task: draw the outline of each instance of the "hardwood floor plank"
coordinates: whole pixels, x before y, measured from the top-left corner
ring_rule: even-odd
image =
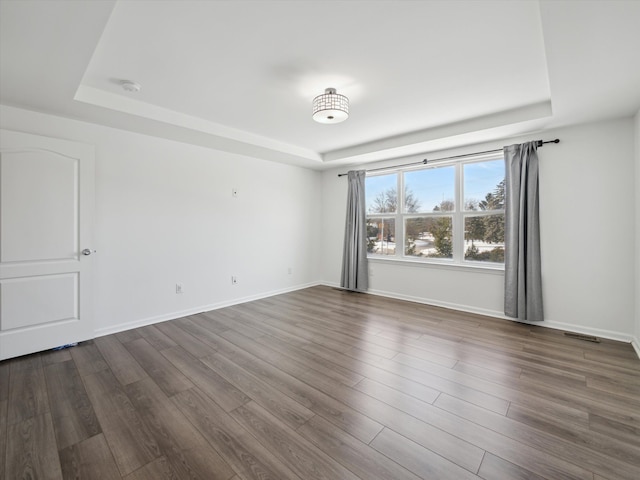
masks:
[[[595,389],[614,394],[634,400],[640,397],[640,373],[639,373],[636,380],[637,384],[633,384],[629,382],[622,381],[617,377],[601,378],[586,378],[586,386],[591,389]]]
[[[452,368],[455,370],[463,373],[490,381],[501,383],[505,383],[509,381],[516,382],[522,372],[522,368],[518,367],[512,367],[503,365],[497,368],[491,368],[491,366],[480,366],[470,363],[460,361]]]
[[[384,455],[398,463],[403,465],[412,472],[424,479],[459,480],[469,480],[478,478],[476,475],[449,461],[411,441],[387,428],[386,428],[371,442],[371,446]]]
[[[388,386],[408,393],[425,402],[432,403],[440,393],[440,391],[396,374],[322,346],[313,344],[309,344],[303,348],[325,359],[332,359],[345,365],[357,372],[361,372],[367,378]]]
[[[146,372],[157,384],[166,395],[170,396],[193,387],[193,383],[174,366],[142,337],[126,343],[125,347],[142,367]]]
[[[5,478],[6,447],[7,443],[7,416],[8,400],[6,399],[4,400],[0,400],[0,480],[4,480]]]
[[[60,363],[53,363],[45,367],[44,371],[50,408],[57,441],[57,446],[60,450],[101,433],[101,428],[90,401],[79,373],[73,360]]]
[[[636,358],[624,356],[618,356],[605,353],[595,352],[588,352],[584,354],[585,359],[590,360],[602,364],[624,367],[625,368],[640,373],[640,364]]]
[[[123,344],[142,338],[140,334],[137,330],[133,329],[134,330],[129,330],[121,332],[115,334],[115,337]]]
[[[315,414],[311,411],[262,380],[236,365],[225,357],[219,354],[203,358],[202,362],[210,368],[225,378],[254,401],[258,403],[276,417],[293,429],[297,428],[302,425]]]
[[[315,328],[312,323],[296,323],[297,319],[291,317],[290,312],[284,312],[278,319],[267,317],[264,318],[264,323],[276,327],[301,338],[319,344],[331,347],[332,346],[341,351],[349,350],[353,350],[355,354],[362,354],[359,352],[365,352],[385,358],[391,358],[398,352],[354,337],[338,332],[329,332],[320,328]]]
[[[578,389],[586,389],[586,377],[582,375],[577,375],[572,372],[568,372],[557,369],[548,369],[525,367],[520,376],[520,380],[543,383],[546,385],[557,388],[563,388],[569,386]]]
[[[121,475],[126,475],[136,470],[161,455],[159,447],[150,432],[132,404],[122,386],[109,369],[84,377],[85,386],[103,431],[106,440],[112,452]]]
[[[292,359],[276,350],[249,338],[233,330],[228,330],[220,336],[243,350],[250,350],[251,352],[280,370],[293,376],[300,375],[305,372],[311,367],[307,364],[303,365],[297,362],[292,361]]]
[[[6,464],[5,470],[7,480],[20,479],[33,479],[58,480],[62,478],[62,474],[56,444],[52,421],[49,413],[30,416],[24,420],[8,425],[7,433]]]
[[[43,367],[52,364],[65,362],[73,359],[70,352],[71,347],[60,350],[51,350],[44,352],[40,353],[41,358]]]
[[[530,392],[543,392],[544,395],[548,395],[551,399],[565,403],[571,403],[575,406],[582,406],[588,411],[593,407],[597,406],[622,412],[628,412],[631,416],[640,411],[640,396],[636,399],[597,389],[589,388],[585,385],[576,385],[575,383],[567,382],[563,385],[554,379],[550,380],[543,375],[524,374],[520,376],[522,381],[521,389]]]
[[[585,375],[594,374],[607,375],[613,373],[624,373],[630,375],[636,374],[635,370],[614,365],[608,365],[585,359],[567,358],[557,355],[552,359],[546,350],[537,349],[533,352],[523,348],[514,348],[509,342],[486,345],[472,338],[462,338],[459,348],[472,354],[510,362],[515,365],[531,367],[543,367],[559,369]]]
[[[173,399],[182,412],[233,469],[245,480],[303,480],[276,458],[254,437],[236,423],[226,412],[205,394],[196,388],[175,395]]]
[[[558,417],[550,417],[543,415],[536,411],[515,405],[511,405],[507,417],[529,426],[569,441],[574,445],[583,446],[624,462],[640,467],[640,447],[628,443],[598,432],[584,428],[580,428],[568,423],[560,421]]]
[[[172,454],[168,456],[168,461],[176,473],[177,478],[193,479],[220,480],[227,480],[230,475],[235,477],[233,469],[225,462],[223,468],[219,463],[220,456],[217,452],[212,456],[213,449],[208,444],[206,449],[194,449],[181,451],[180,454]]]
[[[235,473],[216,451],[212,449],[205,439],[177,407],[160,389],[158,385],[148,378],[126,386],[126,391],[139,416],[154,439],[160,451],[171,466],[171,470],[177,472],[178,477],[188,472],[210,472],[203,478],[227,479]],[[195,458],[194,453],[201,453],[205,458],[193,462]]]
[[[103,435],[99,434],[73,445],[60,450],[60,459],[62,472],[62,476],[65,480],[72,479],[120,480],[121,477],[112,454]]]
[[[107,336],[94,339],[95,344],[115,376],[120,382],[123,385],[137,381],[147,376],[147,373],[125,348],[115,336]]]
[[[226,308],[201,313],[190,317],[191,320],[196,323],[205,323],[210,331],[217,334],[221,333],[229,329],[228,322],[234,323],[234,319],[232,315],[229,314],[230,309]]]
[[[393,330],[388,329],[384,331],[384,336],[380,333],[374,333],[370,331],[370,326],[363,332],[361,328],[352,332],[359,338],[365,338],[368,343],[394,352],[409,354],[413,356],[435,364],[451,368],[455,365],[457,359],[447,355],[442,355],[436,352],[432,352],[428,345],[413,340],[418,340],[411,335],[407,335],[405,329],[401,327],[397,329]],[[343,318],[337,318],[334,323],[344,327],[345,323]],[[312,324],[317,325],[318,323],[315,318]]]
[[[228,412],[249,401],[251,399],[232,384],[205,365],[197,358],[190,354],[181,347],[174,347],[161,351],[163,355],[192,381],[197,386],[224,409]]]
[[[338,478],[344,480],[358,480],[358,477],[323,452],[314,445],[292,430],[287,427],[264,409],[253,401],[234,410],[231,415],[235,420],[258,439],[276,457],[289,466],[301,478],[308,480],[332,480]]]
[[[199,358],[205,356],[215,353],[215,349],[200,340],[183,329],[177,324],[172,321],[169,321],[157,324],[156,323],[155,327],[192,355]]]
[[[364,378],[362,375],[316,355],[312,353],[296,347],[288,343],[270,335],[266,335],[255,339],[255,341],[272,349],[282,352],[297,364],[297,365],[318,371],[325,375],[343,383],[348,386],[352,386],[360,381]]]
[[[125,477],[125,480],[175,480],[179,478],[177,474],[166,457],[162,456],[147,464],[135,471]]]
[[[246,336],[253,339],[260,337],[264,333],[250,326],[239,323],[229,319],[223,320],[225,318],[223,314],[218,313],[218,315],[212,318],[204,315],[189,317],[191,321],[199,320],[202,326],[206,320],[206,322],[210,332],[219,334],[229,329],[228,325],[233,325],[233,329]]]
[[[428,424],[432,425],[477,447],[548,478],[585,479],[590,479],[591,472],[583,468],[547,454],[494,431],[490,428],[479,425],[460,416],[425,403],[406,402],[406,397],[400,392],[385,386],[362,382],[359,386],[367,393],[395,407]],[[499,417],[502,416],[481,408],[472,406],[477,409]]]
[[[220,343],[220,338],[216,332],[217,329],[209,329],[210,320],[206,317],[203,316],[199,317],[192,316],[181,322],[180,327],[187,332],[211,347],[216,352],[224,346]],[[228,329],[223,330],[227,331]]]
[[[636,427],[628,425],[606,416],[590,413],[588,418],[588,425],[589,429],[631,444],[640,447],[640,427]]]
[[[585,401],[584,394],[588,390],[584,384],[584,375],[577,381],[582,383],[572,393],[582,392],[582,396],[577,396],[567,392],[567,379],[576,379],[577,375],[569,372],[566,376],[561,369],[536,366],[526,366],[527,374],[521,374],[519,379],[492,374],[490,376],[478,374],[479,367],[475,367],[476,371],[455,373],[442,368],[424,365],[422,369],[428,369],[433,373],[453,381],[459,382],[484,392],[491,392],[510,402],[541,411],[549,415],[555,415],[564,419],[570,419],[578,425],[583,425],[587,422],[588,410],[595,405],[593,401]],[[400,355],[396,359],[407,363],[406,356]],[[415,366],[420,366],[419,360],[408,360]],[[548,379],[542,372],[550,373]]]
[[[447,395],[441,395],[434,404],[436,406],[475,423],[503,434],[509,438],[545,452],[550,455],[558,455],[577,465],[581,465],[596,473],[613,478],[636,480],[640,474],[640,463],[631,464],[611,457],[604,453],[558,437],[549,432],[536,429],[506,417],[489,412]]]
[[[500,414],[506,414],[509,404],[508,400],[486,392],[490,387],[480,380],[460,374],[450,369],[443,369],[439,371],[442,376],[430,373],[429,370],[433,370],[438,367],[423,363],[419,358],[410,363],[419,364],[421,368],[398,363],[393,360],[385,360],[377,362],[376,365],[391,372],[427,386],[435,390],[456,396],[469,402]],[[469,385],[472,384],[476,386],[481,385],[478,389]],[[408,358],[400,355],[399,358]]]
[[[306,343],[309,341],[294,335],[280,328],[270,325],[264,321],[267,318],[272,318],[272,316],[265,312],[264,314],[256,314],[254,309],[242,308],[246,305],[238,305],[233,315],[228,315],[229,319],[224,322],[230,327],[221,332],[214,332],[220,334],[227,330],[234,330],[239,333],[243,333],[234,326],[241,325],[246,326],[262,333],[262,335],[271,335],[289,342],[294,345],[300,345],[300,343]],[[202,322],[202,325],[206,327],[208,325]]]
[[[372,480],[419,480],[419,477],[369,446],[356,439],[319,416],[315,417],[298,429],[298,433],[314,444],[332,458],[336,460],[363,479]]]
[[[254,374],[266,380],[268,383],[315,413],[323,417],[354,436],[364,442],[369,443],[382,428],[381,424],[347,406],[321,391],[308,385],[294,376],[263,360],[263,353],[270,354],[269,350],[263,350],[260,345],[240,335],[235,337],[236,342],[244,344],[259,357],[249,354],[242,350],[238,350],[233,353],[226,353],[235,362]],[[296,365],[286,365],[285,368],[290,371],[296,369]]]
[[[170,338],[159,330],[153,325],[149,325],[147,326],[139,328],[135,330],[139,333],[141,337],[145,338],[149,344],[150,344],[159,351],[164,349],[174,347],[178,344]]]
[[[210,464],[207,457],[209,450],[187,450],[178,455],[163,456],[144,466],[126,477],[125,480],[180,480],[185,479],[220,480],[239,479],[232,471],[233,478],[229,477],[227,471],[222,471],[216,470],[215,466]]]
[[[502,480],[506,479],[513,480],[544,480],[544,477],[538,475],[492,454],[487,452],[483,460],[478,473],[478,476],[486,480]]]
[[[487,394],[491,393],[505,401],[518,404],[567,419],[571,419],[575,423],[584,425],[587,420],[587,415],[586,411],[565,405],[560,405],[534,390],[523,393],[521,389],[526,388],[521,381],[522,373],[518,379],[507,377],[493,376],[491,382],[484,378],[480,378],[476,375],[470,375],[464,372],[453,371],[441,367],[424,364],[421,360],[412,358],[400,353],[394,360],[434,374],[447,380],[461,384],[473,389]],[[473,394],[466,391],[461,394],[453,394],[462,399],[486,408],[487,407],[473,398]],[[488,409],[504,414],[507,412],[492,408]],[[584,376],[581,381],[584,383]],[[451,393],[449,390],[444,393]]]
[[[440,429],[431,424],[423,422],[414,416],[407,413],[358,390],[336,383],[332,384],[330,379],[321,380],[306,375],[302,377],[310,384],[319,388],[331,395],[338,400],[364,414],[376,419],[380,423],[454,463],[474,473],[479,467],[484,451],[465,440]],[[404,399],[411,401],[414,408],[424,408],[428,405],[410,396]]]
[[[15,424],[36,416],[49,412],[49,404],[47,396],[44,374],[41,358],[38,354],[34,354],[15,358],[10,361],[10,366],[7,421],[8,425]]]
[[[360,355],[360,351],[370,353],[374,355],[389,359],[394,357],[398,353],[398,350],[379,345],[375,343],[368,338],[366,340],[338,332],[334,332],[328,333],[320,328],[318,328],[310,324],[295,324],[299,329],[308,332],[315,343],[327,342],[334,343],[337,341],[344,344],[351,345],[349,349],[355,355]]]
[[[0,361],[0,401],[8,400],[9,386],[10,368],[11,360]]]
[[[275,388],[315,413],[323,417],[367,444],[383,428],[380,424],[346,406],[320,391],[311,387],[305,383],[265,361],[261,355],[257,356],[223,339],[228,344],[224,349],[225,356],[249,372],[262,379]],[[250,339],[240,336],[235,339],[241,343]]]
[[[90,341],[82,342],[75,347],[69,350],[79,372],[82,377],[96,373],[110,368],[97,348],[93,340]]]

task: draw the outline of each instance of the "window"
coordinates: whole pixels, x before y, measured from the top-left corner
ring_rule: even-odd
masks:
[[[478,158],[455,163],[434,165],[411,170],[400,170],[367,176],[366,187],[368,252],[371,257],[383,257],[410,260],[441,262],[457,264],[504,264],[504,158],[495,156],[490,158]]]

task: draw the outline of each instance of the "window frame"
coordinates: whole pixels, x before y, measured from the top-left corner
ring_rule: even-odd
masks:
[[[390,175],[396,174],[397,209],[395,213],[366,213],[367,223],[370,218],[395,219],[395,255],[390,255],[367,253],[368,260],[406,263],[422,265],[461,267],[495,270],[504,270],[504,263],[491,262],[465,259],[465,220],[470,217],[487,216],[505,214],[504,208],[495,210],[466,210],[464,195],[464,166],[468,164],[479,163],[505,159],[502,153],[487,154],[471,156],[461,159],[441,161],[415,167],[391,167],[372,173],[367,173],[367,177]],[[405,173],[416,171],[446,167],[454,165],[454,187],[455,203],[453,211],[403,213],[404,209]],[[450,216],[452,232],[452,258],[421,257],[406,255],[406,220],[413,218],[437,218]]]

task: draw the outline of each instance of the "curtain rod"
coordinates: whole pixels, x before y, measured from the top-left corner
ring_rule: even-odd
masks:
[[[461,158],[485,154],[501,152],[504,150],[502,149],[495,149],[486,151],[470,153],[447,157],[429,160],[425,158],[425,159],[419,162],[410,163],[393,166],[376,168],[374,169],[365,170],[367,173],[376,171],[392,169],[410,166],[419,165],[426,165],[430,162]],[[557,144],[561,141],[559,139],[556,139],[548,141],[536,140],[537,147],[541,147],[545,144],[553,143]],[[348,173],[339,173],[338,177],[346,176]]]

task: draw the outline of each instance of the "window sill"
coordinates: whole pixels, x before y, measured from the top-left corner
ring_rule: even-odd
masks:
[[[464,271],[476,273],[499,275],[504,275],[504,264],[497,265],[463,264],[441,261],[431,261],[389,258],[374,256],[368,256],[368,262],[373,263],[412,267],[433,268],[454,271]]]

